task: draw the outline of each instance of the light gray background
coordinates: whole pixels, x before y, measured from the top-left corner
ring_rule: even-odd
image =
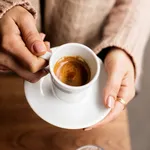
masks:
[[[135,99],[131,101],[129,105],[128,106],[129,126],[130,130],[130,134],[131,140],[132,150],[150,150],[150,39],[146,47],[146,49],[144,54],[143,65],[143,74],[138,85],[138,89],[139,89],[138,93]]]

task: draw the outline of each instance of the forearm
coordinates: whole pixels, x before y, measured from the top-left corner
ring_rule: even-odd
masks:
[[[103,30],[103,37],[101,43],[96,47],[95,52],[98,53],[101,51],[100,55],[103,54],[103,50],[108,50],[108,48],[112,47],[116,47],[121,49],[125,51],[132,59],[136,68],[136,70],[139,75],[140,71],[141,73],[140,68],[143,52],[144,52],[144,48],[148,39],[150,31],[150,17],[149,17],[147,12],[149,11],[150,1],[148,0],[122,0],[118,0],[115,5],[107,19],[106,23]]]

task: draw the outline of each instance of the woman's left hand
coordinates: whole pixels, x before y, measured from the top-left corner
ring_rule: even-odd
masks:
[[[97,124],[86,129],[84,130],[89,130],[98,126],[103,125],[113,120],[119,116],[119,115],[123,110],[125,106],[122,102],[119,102],[117,98],[121,98],[126,104],[131,100],[132,100],[135,95],[135,74],[133,62],[132,63],[131,59],[123,50],[115,48],[115,49],[110,50],[106,56],[104,62],[105,68],[108,75],[108,77],[105,88],[104,89],[104,93],[103,97],[105,105],[113,110],[111,110],[111,111],[106,118]]]

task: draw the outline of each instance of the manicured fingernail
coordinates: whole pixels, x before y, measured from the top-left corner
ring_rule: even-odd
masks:
[[[43,43],[39,41],[40,42],[35,42],[34,46],[33,44],[33,49],[35,53],[39,53],[47,51],[46,50],[46,46],[43,44],[45,43]]]
[[[109,96],[107,100],[107,106],[110,108],[114,108],[114,105],[115,101],[114,97],[110,96]]]

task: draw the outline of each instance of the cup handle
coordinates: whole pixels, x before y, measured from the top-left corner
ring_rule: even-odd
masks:
[[[43,55],[39,57],[45,60],[49,61],[50,58],[52,54],[52,52],[47,52]],[[45,70],[50,73],[49,64],[46,68],[45,66]]]
[[[40,56],[42,58],[46,60],[49,60],[52,54],[52,52],[46,52],[44,55]]]

